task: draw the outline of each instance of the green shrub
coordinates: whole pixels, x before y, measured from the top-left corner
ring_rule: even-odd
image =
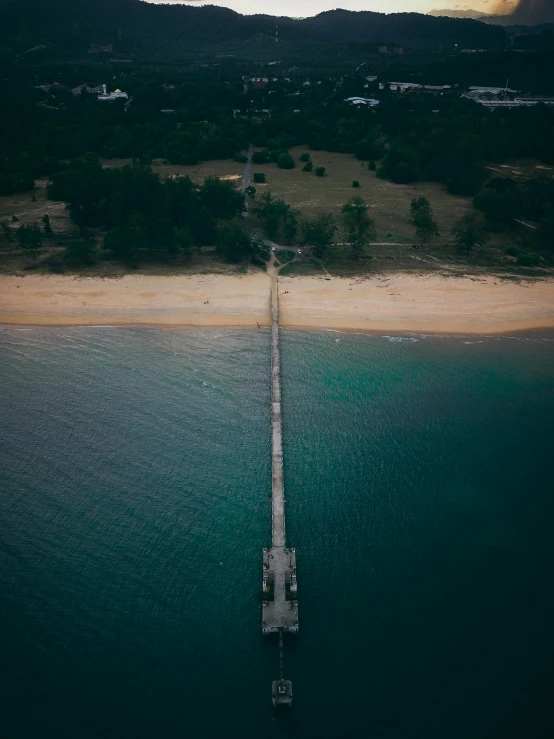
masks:
[[[310,153],[306,152],[302,153],[299,159],[302,162],[309,162],[311,157]]]
[[[352,183],[352,187],[355,188],[359,188],[360,186],[360,182],[357,180],[353,180]]]
[[[284,169],[291,169],[295,167],[295,162],[293,157],[288,153],[281,153],[278,158],[277,163],[278,167]]]
[[[514,246],[508,246],[505,250],[506,254],[512,257],[517,257],[518,255],[518,249]]]
[[[51,257],[43,260],[43,264],[47,265],[50,271],[55,274],[61,274],[65,273],[66,269],[66,265],[63,259],[60,256],[54,255]]]
[[[270,160],[270,154],[269,150],[265,149],[260,151],[254,152],[252,158],[253,163],[258,164],[268,163]]]
[[[317,166],[319,167],[315,167],[315,172],[316,176],[321,177],[323,177],[325,174],[326,168],[322,166]]]
[[[311,172],[313,169],[313,163],[312,161],[308,161],[304,166],[302,169],[302,171],[307,172]]]
[[[375,171],[376,169],[376,164],[374,160],[371,160],[368,165],[368,169],[372,171]]]
[[[521,254],[518,256],[517,263],[518,265],[526,267],[533,267],[537,265],[539,261],[538,257],[534,255],[530,254]]]
[[[266,181],[266,173],[256,172],[253,175],[253,181],[256,183],[265,183]]]
[[[233,156],[234,160],[240,163],[245,163],[248,161],[248,157],[244,154],[242,152],[238,152]]]

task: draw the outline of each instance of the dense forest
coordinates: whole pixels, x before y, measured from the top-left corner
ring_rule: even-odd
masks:
[[[344,103],[344,98],[363,89],[364,77],[354,75],[337,81],[329,80],[302,92],[302,110],[296,112],[295,82],[276,84],[271,93],[254,91],[245,99],[240,78],[228,78],[208,72],[197,78],[149,71],[122,79],[133,99],[128,109],[123,101],[101,105],[94,94],[74,94],[62,84],[39,90],[28,81],[25,85],[14,68],[11,76],[0,83],[0,95],[11,103],[0,110],[0,194],[32,189],[35,178],[48,176],[65,166],[64,162],[91,152],[107,158],[138,158],[145,162],[157,157],[174,164],[192,164],[203,160],[238,157],[251,141],[257,146],[277,149],[306,144],[309,148],[355,154],[362,161],[379,161],[379,175],[398,183],[426,180],[443,181],[454,194],[474,195],[486,179],[484,163],[533,156],[548,164],[554,163],[554,109],[541,106],[490,111],[453,93],[437,97],[414,94],[396,95],[372,82],[366,94],[380,94],[381,106],[361,110]],[[248,112],[248,106],[270,104],[269,115],[259,117]]]
[[[104,233],[103,247],[110,257],[134,264],[144,261],[168,260],[180,256],[189,260],[196,247],[217,244],[220,251],[229,261],[239,261],[244,258],[263,261],[270,255],[245,232],[243,219],[238,220],[244,209],[244,197],[231,184],[214,177],[206,179],[202,186],[195,185],[188,177],[162,178],[153,172],[150,167],[135,160],[131,164],[121,168],[103,168],[94,155],[88,155],[81,160],[76,160],[62,172],[54,174],[48,188],[49,198],[66,202],[72,220],[80,229],[81,239],[70,246],[69,259],[75,262],[87,263],[93,252],[88,234],[90,228]]]

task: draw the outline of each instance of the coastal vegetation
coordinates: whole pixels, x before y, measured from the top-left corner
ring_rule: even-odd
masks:
[[[9,104],[0,108],[0,269],[67,269],[117,262],[134,268],[163,263],[184,268],[210,251],[219,260],[260,262],[260,234],[290,247],[304,245],[303,256],[328,261],[327,266],[356,272],[384,262],[404,267],[442,265],[550,268],[554,257],[553,140],[554,108],[543,105],[492,111],[460,96],[460,86],[497,79],[499,54],[510,73],[516,56],[523,71],[513,78],[535,93],[548,92],[549,81],[542,71],[551,49],[545,37],[537,47],[530,35],[523,54],[507,49],[507,33],[472,21],[415,17],[411,42],[402,39],[402,20],[371,14],[371,34],[357,37],[369,14],[324,13],[317,22],[291,21],[279,47],[279,60],[268,60],[261,49],[213,57],[231,26],[243,45],[257,22],[260,38],[269,32],[265,16],[256,20],[224,12],[229,27],[213,36],[222,16],[216,8],[134,8],[137,17],[158,18],[155,30],[137,24],[128,29],[121,0],[106,8],[87,26],[85,1],[78,11],[68,2],[67,16],[48,15],[43,23],[23,23],[13,2],[1,31],[7,39],[0,93]],[[174,32],[168,18],[178,23],[210,17],[195,55],[176,64],[169,50],[153,52],[153,37],[168,39]],[[431,38],[440,29],[442,43],[447,28],[474,40],[485,34],[487,52],[463,56],[453,43],[437,51]],[[419,80],[451,86],[439,94],[412,91],[399,94],[388,86],[391,79]],[[242,219],[244,198],[238,191],[250,144],[254,146],[253,184],[245,190],[249,215]],[[108,103],[98,100],[98,87],[107,81],[128,96]],[[349,105],[349,95],[377,97],[380,104],[372,107]],[[398,35],[393,39],[371,39],[376,23]],[[299,52],[293,36],[301,26],[310,39]],[[69,40],[59,31],[77,13]],[[424,43],[418,34],[424,25],[431,34]],[[363,197],[353,206],[352,188]],[[165,63],[152,64],[158,52]],[[513,244],[517,257],[505,252]]]
[[[221,226],[239,217],[244,208],[244,198],[230,182],[213,177],[207,178],[201,186],[195,184],[188,177],[162,178],[152,171],[151,167],[136,160],[121,168],[104,168],[94,155],[88,155],[82,160],[73,161],[70,166],[53,176],[48,187],[48,195],[51,199],[65,202],[72,221],[79,229],[81,239],[93,228],[103,234],[103,248],[114,258],[135,264],[147,260],[167,260],[180,255],[190,260],[194,247],[218,243],[233,262],[240,256],[252,253],[235,226],[232,232],[237,238],[235,250],[230,247],[229,226]]]

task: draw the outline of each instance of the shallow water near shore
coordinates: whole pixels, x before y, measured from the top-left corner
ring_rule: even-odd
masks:
[[[554,440],[554,335],[545,332],[476,338],[282,331],[282,357],[287,537],[298,556],[300,636],[286,644],[285,671],[295,687],[293,709],[275,714],[270,701],[271,681],[279,675],[277,643],[261,638],[261,549],[270,543],[269,339],[268,331],[104,328],[12,329],[0,330],[0,623],[2,628],[4,691],[2,726],[5,737],[153,738],[164,737],[279,737],[331,739],[345,737],[478,739],[552,736],[554,508],[551,459]]]

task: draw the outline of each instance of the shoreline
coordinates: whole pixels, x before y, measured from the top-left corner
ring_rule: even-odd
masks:
[[[279,277],[281,328],[386,334],[391,333],[481,335],[534,330],[554,329],[554,279],[514,282],[494,277],[444,277],[432,273],[418,275],[397,273],[363,278]],[[178,276],[127,275],[118,279],[58,276],[0,276],[0,326],[19,328],[75,326],[91,327],[230,328],[269,327],[270,278],[260,272],[246,275],[202,275]]]

